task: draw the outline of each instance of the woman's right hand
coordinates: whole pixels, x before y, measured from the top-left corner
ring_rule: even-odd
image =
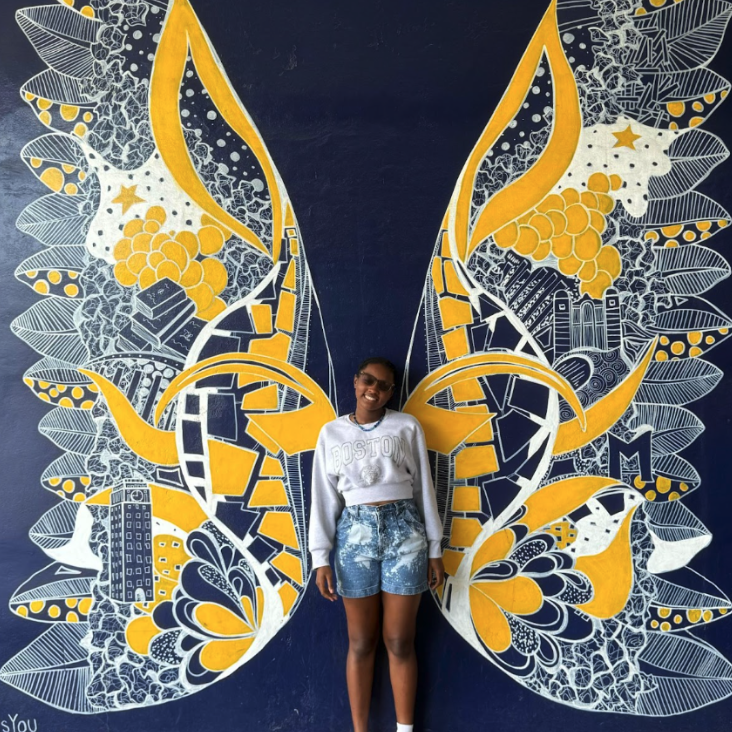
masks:
[[[337,595],[334,588],[333,573],[331,567],[326,565],[316,569],[316,584],[322,596],[329,601],[337,601]]]

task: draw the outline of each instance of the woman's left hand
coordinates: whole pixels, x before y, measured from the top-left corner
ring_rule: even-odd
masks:
[[[443,584],[445,575],[444,565],[441,557],[437,558],[429,558],[428,563],[428,582],[430,590],[434,590],[438,587]]]

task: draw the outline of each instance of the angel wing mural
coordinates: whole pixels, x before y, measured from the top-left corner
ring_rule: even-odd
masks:
[[[691,631],[728,614],[731,601],[715,586],[684,567],[712,538],[682,500],[701,483],[699,473],[680,454],[705,428],[687,406],[717,385],[722,372],[706,358],[710,350],[729,335],[730,319],[703,296],[731,271],[709,239],[729,224],[728,212],[694,188],[729,154],[724,144],[701,125],[728,94],[730,84],[706,66],[719,47],[732,7],[716,0],[605,2],[556,0],[550,4],[503,97],[463,168],[438,235],[410,348],[403,408],[421,420],[435,460],[438,501],[445,520],[445,562],[449,579],[434,597],[445,618],[475,650],[529,689],[558,702],[589,710],[660,716],[689,712],[732,694],[732,665]]]
[[[444,617],[475,650],[526,687],[552,700],[586,710],[661,716],[691,711],[732,694],[732,665],[692,631],[729,613],[730,601],[715,585],[684,568],[712,538],[682,500],[702,483],[698,471],[679,454],[705,429],[688,405],[713,390],[723,374],[706,356],[729,333],[730,319],[705,296],[731,269],[709,240],[729,224],[728,213],[694,188],[729,154],[722,141],[702,129],[705,118],[727,97],[730,83],[708,68],[724,34],[732,6],[722,0],[553,0],[494,114],[465,164],[438,235],[409,352],[403,407],[422,421],[434,458],[449,580],[434,597]],[[327,344],[294,211],[264,141],[233,90],[188,0],[72,1],[20,10],[17,21],[47,67],[20,90],[46,130],[21,152],[30,170],[52,191],[23,210],[17,227],[44,247],[19,265],[15,276],[38,293],[40,300],[13,322],[12,330],[40,355],[24,382],[49,408],[38,429],[61,450],[40,480],[59,500],[29,532],[50,561],[17,589],[9,603],[14,613],[42,625],[38,637],[0,669],[0,679],[51,706],[74,713],[117,711],[179,699],[229,675],[260,651],[298,608],[307,581],[304,464],[335,397]]]
[[[26,144],[21,157],[51,192],[29,205],[17,225],[46,248],[21,263],[15,275],[43,298],[14,321],[11,329],[42,357],[24,376],[29,389],[51,407],[38,429],[63,452],[43,473],[42,482],[59,500],[31,529],[31,538],[52,561],[19,588],[9,603],[16,614],[48,626],[35,640],[0,669],[0,679],[50,705],[76,714],[120,710],[178,699],[225,677],[263,648],[299,607],[309,572],[305,541],[303,455],[313,449],[321,425],[334,417],[330,360],[295,216],[285,189],[257,129],[231,87],[188,1],[130,1],[76,6],[64,3],[20,10],[17,21],[48,68],[24,84],[21,94],[49,131]]]

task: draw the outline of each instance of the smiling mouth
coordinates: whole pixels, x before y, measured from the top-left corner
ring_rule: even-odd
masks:
[[[363,398],[367,400],[372,402],[376,402],[378,401],[378,397],[366,394],[365,394]]]

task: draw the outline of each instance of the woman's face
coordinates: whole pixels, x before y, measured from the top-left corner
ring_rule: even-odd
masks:
[[[368,364],[354,378],[354,386],[357,408],[364,412],[375,413],[379,415],[392,396],[394,389],[394,378],[390,369],[381,364]],[[389,390],[382,390],[383,385],[390,385]]]

